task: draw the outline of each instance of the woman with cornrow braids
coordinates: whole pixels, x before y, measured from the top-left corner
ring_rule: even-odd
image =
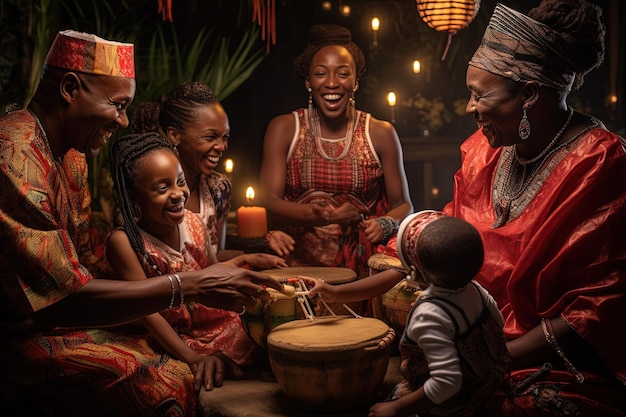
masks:
[[[187,208],[200,216],[209,231],[213,247],[219,260],[225,260],[237,255],[238,251],[225,249],[227,215],[231,207],[231,181],[223,174],[216,171],[219,161],[228,148],[231,132],[228,115],[210,87],[202,82],[195,81],[182,84],[162,96],[159,102],[141,102],[133,115],[132,126],[134,133],[159,132],[168,138],[177,149],[190,191]],[[294,250],[294,240],[288,234],[275,229],[266,235],[267,248],[281,257]]]

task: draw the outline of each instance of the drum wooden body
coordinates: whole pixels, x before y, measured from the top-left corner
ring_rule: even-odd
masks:
[[[400,335],[406,326],[407,319],[412,305],[415,301],[421,290],[411,286],[404,281],[401,281],[388,291],[382,295],[382,307],[386,321]]]
[[[378,389],[384,378],[389,361],[390,345],[395,336],[394,331],[384,322],[371,318],[356,318],[348,316],[329,317],[317,317],[314,323],[309,320],[297,320],[278,326],[268,335],[267,346],[271,366],[275,377],[283,393],[295,407],[309,411],[330,412],[349,410],[375,402]]]
[[[288,267],[286,268],[278,268],[261,271],[263,273],[277,279],[288,278],[296,278],[299,276],[321,279],[332,285],[336,285],[351,282],[357,279],[356,273],[352,270],[348,268],[338,267]],[[327,303],[334,313],[338,315],[351,314],[345,308],[342,303]],[[317,308],[316,315],[319,316],[331,315],[321,304]],[[359,303],[347,303],[347,305],[355,311],[359,309]],[[300,308],[297,312],[298,318],[303,319],[306,318]],[[316,299],[309,300],[312,306],[316,307]]]
[[[380,305],[375,312],[375,316],[392,326],[398,335],[401,335],[405,327],[412,304],[421,292],[421,290],[410,286],[406,281],[401,281],[380,297]],[[368,260],[368,265],[370,268],[370,275],[378,273],[389,269],[402,270],[403,268],[401,261],[397,258],[382,253],[378,253],[371,256]]]
[[[273,289],[269,288],[267,290],[270,295],[270,301],[258,301],[255,308],[246,312],[242,318],[244,325],[249,336],[262,348],[266,348],[266,342],[267,336],[273,328],[280,325],[296,319],[298,306],[296,298],[291,298]]]

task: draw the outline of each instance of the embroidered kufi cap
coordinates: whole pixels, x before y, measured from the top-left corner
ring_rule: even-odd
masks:
[[[66,30],[58,33],[45,59],[45,64],[73,71],[85,73],[130,78],[135,78],[134,55],[134,44],[105,40],[95,35],[71,30]]]
[[[575,76],[575,65],[560,53],[568,47],[560,34],[548,26],[501,4],[497,4],[488,24],[480,45],[468,65],[517,81],[535,81],[542,85],[560,90],[570,90]]]
[[[415,281],[415,277],[411,275],[412,265],[423,277],[424,273],[418,254],[418,243],[419,237],[426,226],[441,217],[445,216],[444,212],[432,210],[423,210],[408,216],[401,222],[397,234],[397,248],[398,256],[405,270],[410,275],[406,278],[411,281]]]

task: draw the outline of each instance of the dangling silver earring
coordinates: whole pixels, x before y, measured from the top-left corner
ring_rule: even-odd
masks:
[[[525,140],[529,137],[531,132],[531,128],[530,123],[527,116],[527,108],[523,106],[523,115],[518,128],[518,133],[521,140]]]

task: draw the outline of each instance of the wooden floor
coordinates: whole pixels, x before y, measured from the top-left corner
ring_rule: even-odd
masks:
[[[222,386],[211,391],[204,391],[199,394],[198,415],[204,417],[358,417],[367,416],[369,407],[375,402],[383,401],[392,388],[402,379],[399,370],[400,360],[398,356],[391,356],[386,375],[376,398],[372,398],[363,408],[337,413],[314,413],[294,407],[283,394],[276,382],[267,382],[260,380],[226,380]]]

